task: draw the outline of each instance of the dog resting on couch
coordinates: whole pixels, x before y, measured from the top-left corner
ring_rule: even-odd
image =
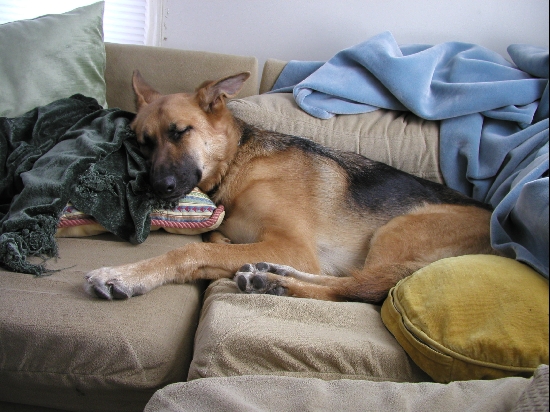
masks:
[[[218,230],[205,236],[207,242],[190,244],[157,257],[122,266],[101,268],[88,273],[85,284],[88,292],[107,299],[122,299],[145,293],[163,284],[233,277],[241,291],[339,301],[380,302],[400,279],[439,259],[469,254],[498,254],[490,245],[489,223],[491,212],[487,207],[442,185],[419,178],[357,154],[329,149],[306,139],[258,129],[235,118],[226,106],[226,98],[235,97],[250,74],[245,72],[204,84],[194,93],[162,95],[149,86],[137,70],[132,75],[138,113],[132,124],[142,153],[150,163],[150,179],[156,193],[165,200],[178,200],[197,186],[226,209],[226,219]]]

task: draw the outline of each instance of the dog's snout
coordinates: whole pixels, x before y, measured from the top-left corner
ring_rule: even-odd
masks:
[[[165,159],[165,157],[156,156],[153,160],[150,172],[150,179],[151,185],[157,196],[166,200],[176,200],[185,196],[195,187],[198,185],[202,178],[202,170],[196,164],[193,158],[188,155],[183,155],[177,163],[166,162],[158,159]]]
[[[177,182],[175,177],[173,176],[167,176],[160,180],[161,181],[156,182],[155,188],[158,193],[163,196],[170,196],[174,194],[176,189]]]

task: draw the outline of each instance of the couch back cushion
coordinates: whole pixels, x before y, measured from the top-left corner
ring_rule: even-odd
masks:
[[[269,92],[273,87],[277,80],[279,76],[287,64],[286,61],[270,58],[265,63],[262,71],[262,75],[259,92],[261,94]]]
[[[166,94],[194,91],[202,83],[248,70],[252,74],[237,97],[244,97],[257,94],[258,90],[258,63],[255,57],[238,56],[198,51],[180,50],[150,46],[126,45],[106,43],[107,64],[105,75],[107,86],[107,101],[110,107],[116,107],[129,111],[135,111],[134,96],[131,83],[133,69],[138,69],[149,84],[161,93]]]
[[[319,119],[309,115],[298,107],[291,93],[271,93],[230,101],[229,107],[237,117],[255,126],[281,133],[305,137],[329,147],[359,153],[373,160],[380,161],[417,176],[441,183],[443,179],[439,167],[439,122],[424,120],[409,112],[403,112],[380,109],[370,113],[355,115],[339,115],[327,120]]]

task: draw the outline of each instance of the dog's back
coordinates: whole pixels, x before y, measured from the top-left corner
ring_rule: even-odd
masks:
[[[346,188],[345,203],[341,206],[352,208],[354,212],[361,214],[375,214],[390,219],[423,204],[449,204],[467,206],[474,206],[491,211],[490,206],[466,196],[441,184],[412,175],[380,162],[372,160],[358,154],[325,147],[309,139],[263,130],[237,120],[242,130],[241,145],[248,145],[246,162],[250,162],[253,156],[268,157],[281,154],[287,156],[292,152],[301,152],[304,158],[303,162],[307,163],[319,173],[323,172],[331,174],[325,181],[328,187],[333,179],[344,178]],[[295,163],[285,170],[282,163],[278,171],[287,179],[291,168],[295,170]],[[332,193],[321,186],[321,196],[326,202]],[[312,173],[308,171],[297,180],[308,180],[305,176]],[[345,199],[338,198],[339,203]]]

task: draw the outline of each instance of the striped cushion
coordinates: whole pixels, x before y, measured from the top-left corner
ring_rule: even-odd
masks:
[[[173,209],[156,209],[151,212],[151,230],[157,230],[161,228],[170,233],[189,235],[197,234],[216,229],[221,223],[225,214],[224,207],[215,205],[206,194],[195,188],[184,198],[180,199],[177,206]],[[56,237],[76,237],[89,236],[107,232],[105,228],[96,221],[93,217],[78,210],[69,202],[64,209],[58,225]]]

